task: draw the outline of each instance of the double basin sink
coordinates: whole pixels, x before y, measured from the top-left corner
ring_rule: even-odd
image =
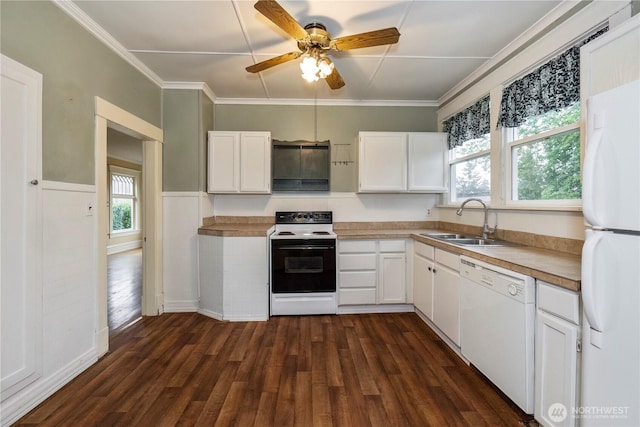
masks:
[[[463,246],[518,246],[517,244],[501,240],[490,239],[486,239],[479,236],[471,236],[462,234],[446,233],[422,233],[423,236],[447,242],[453,244]]]

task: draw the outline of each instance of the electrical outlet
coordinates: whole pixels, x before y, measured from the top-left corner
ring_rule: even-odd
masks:
[[[431,216],[431,209],[427,209],[427,212],[426,213],[428,217]]]
[[[94,210],[94,205],[93,201],[87,201],[85,208],[85,215],[88,216],[93,216]]]

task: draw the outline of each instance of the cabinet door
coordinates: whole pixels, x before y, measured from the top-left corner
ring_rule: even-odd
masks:
[[[407,177],[407,151],[406,133],[384,132],[362,132],[359,139],[359,192],[399,192],[406,191],[407,187],[406,181]]]
[[[378,289],[379,297],[378,304],[398,304],[406,302],[406,258],[405,253],[387,253],[379,255],[379,287]]]
[[[446,190],[445,185],[445,166],[447,149],[445,133],[437,133],[409,133],[408,138],[408,191],[426,191],[441,192]]]
[[[460,296],[460,277],[458,272],[449,269],[440,264],[436,264],[434,275],[434,297],[433,320],[437,327],[451,339],[456,345],[460,346],[460,310],[459,306]]]
[[[414,272],[413,276],[414,296],[414,306],[418,309],[431,320],[433,320],[433,261],[427,259],[418,255],[414,255]]]
[[[209,132],[208,137],[208,192],[213,193],[220,193],[237,192],[239,189],[239,144],[240,134],[237,132]]]
[[[579,331],[578,326],[538,309],[536,322],[535,349],[535,419],[544,426],[576,426],[576,420],[570,413],[571,409],[576,407],[577,400],[577,343]],[[558,421],[562,414],[556,411],[564,411],[566,416],[562,421]],[[563,408],[557,404],[563,404]],[[552,421],[552,417],[557,419]]]
[[[239,188],[240,192],[261,193],[270,193],[271,167],[271,156],[270,133],[266,132],[243,132],[240,136],[240,183]]]

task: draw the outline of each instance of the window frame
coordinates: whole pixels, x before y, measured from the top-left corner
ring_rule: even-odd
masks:
[[[111,237],[120,237],[132,234],[140,233],[140,187],[141,171],[136,170],[109,164],[109,233]],[[113,214],[114,198],[123,199],[130,199],[133,201],[132,205],[131,220],[132,228],[125,230],[113,230]],[[117,175],[129,177],[133,178],[133,195],[121,194],[114,194],[112,184],[113,175]]]
[[[504,128],[500,131],[503,143],[501,151],[503,159],[504,167],[503,191],[504,191],[503,203],[506,208],[520,207],[533,208],[557,207],[572,208],[578,208],[582,206],[582,199],[564,199],[544,200],[540,199],[536,200],[513,200],[513,194],[514,182],[518,177],[514,176],[513,165],[514,149],[529,144],[571,131],[576,130],[581,134],[581,122],[579,118],[576,122],[545,131],[538,134],[510,141],[509,134],[514,131],[514,128]],[[580,172],[582,169],[582,164],[580,164]],[[582,151],[582,147],[578,148]]]
[[[489,196],[486,202],[491,202],[493,195],[493,186],[491,176],[491,165],[492,161],[491,152],[491,133],[489,133],[489,148],[475,152],[475,153],[466,155],[461,157],[454,157],[454,152],[456,147],[449,149],[449,159],[448,163],[449,173],[449,181],[448,186],[449,192],[448,203],[453,204],[461,202],[457,198],[455,188],[456,183],[454,166],[467,162],[471,160],[480,158],[488,155],[489,157],[490,170],[489,187]],[[457,200],[453,200],[455,196]],[[462,145],[467,142],[466,140]]]

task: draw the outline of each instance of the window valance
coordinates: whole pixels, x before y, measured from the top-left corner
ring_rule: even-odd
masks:
[[[580,47],[606,32],[609,28],[605,28],[598,31],[538,68],[534,71],[513,82],[503,90],[498,125],[505,127],[516,127],[523,123],[529,117],[540,115],[553,110],[557,111],[570,105],[580,100]]]
[[[465,141],[478,138],[490,132],[490,116],[489,97],[488,95],[464,110],[456,114],[443,122],[443,131],[448,133],[448,145],[450,149],[463,144]]]

